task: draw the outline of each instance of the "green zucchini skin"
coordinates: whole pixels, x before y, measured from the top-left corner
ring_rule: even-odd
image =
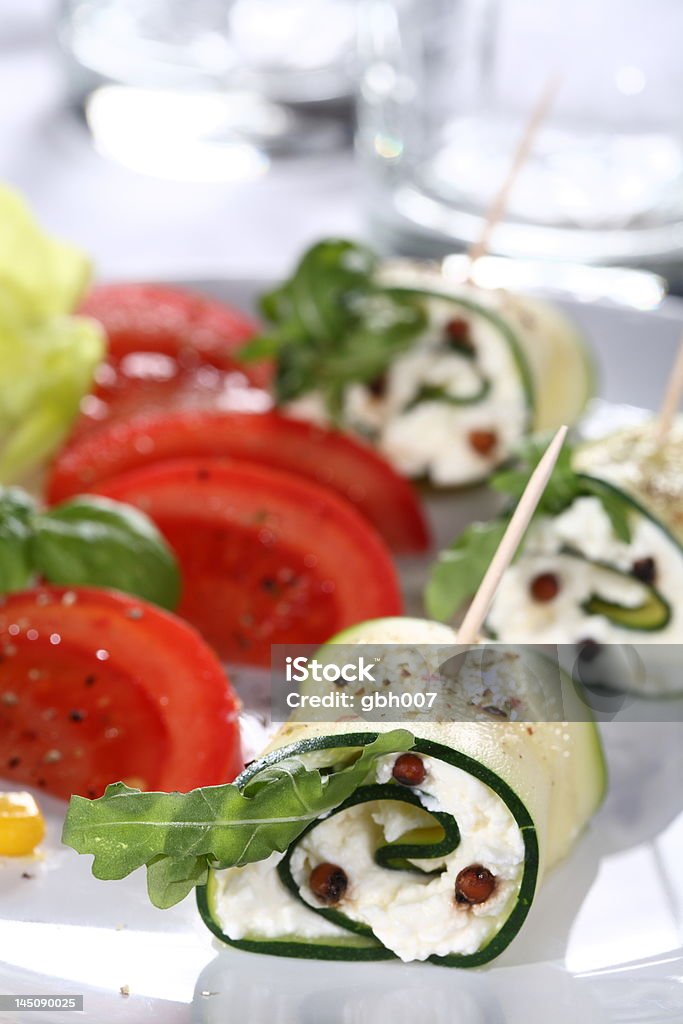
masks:
[[[498,957],[516,936],[528,914],[535,894],[539,869],[539,848],[536,827],[526,807],[510,786],[489,769],[467,755],[438,743],[416,738],[413,750],[446,762],[467,772],[491,788],[505,803],[519,827],[524,843],[524,867],[516,905],[500,929],[483,948],[472,954],[458,954],[428,957],[429,961],[438,965],[453,967],[479,967]],[[233,940],[223,933],[212,912],[210,896],[211,879],[207,886],[197,888],[197,901],[200,914],[212,933],[227,944],[252,952],[311,959],[344,960],[373,960],[398,959],[375,939],[376,947],[356,947],[281,939],[249,939]],[[279,748],[249,767],[239,777],[236,784],[243,786],[261,770],[289,756],[315,750],[361,746],[376,740],[378,733],[352,733],[315,737]],[[349,933],[366,942],[373,941],[372,932],[364,925],[353,922],[337,911],[326,908],[313,908],[302,900],[308,909],[347,929]],[[287,864],[280,876],[301,900],[289,870],[289,857],[296,844],[292,844],[280,865]],[[346,807],[369,798],[362,792],[373,787],[362,787],[346,801]],[[312,822],[305,831],[316,826],[317,822]],[[388,786],[378,786],[384,792]]]
[[[650,595],[645,603],[637,607],[629,607],[606,601],[598,595],[594,594],[580,606],[586,613],[592,615],[600,615],[621,628],[642,632],[654,632],[664,629],[669,623],[672,615],[670,606],[655,588],[650,586]]]

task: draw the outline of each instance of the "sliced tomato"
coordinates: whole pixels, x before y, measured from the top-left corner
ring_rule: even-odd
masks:
[[[95,390],[83,403],[83,414],[75,428],[74,437],[80,437],[108,421],[119,421],[141,411],[197,408],[229,404],[235,394],[244,403],[243,391],[251,386],[266,388],[272,372],[266,363],[248,367],[236,358],[236,353],[258,329],[255,323],[239,311],[206,296],[175,287],[143,284],[114,284],[94,287],[79,310],[103,324],[108,340],[108,358],[98,371]]]
[[[272,412],[260,414],[248,413],[186,412],[163,416],[138,417],[102,430],[63,451],[56,460],[48,485],[48,498],[53,502],[90,489],[123,472],[175,458],[221,456],[250,461],[290,472],[325,486],[352,503],[372,524],[394,552],[411,553],[423,551],[429,546],[429,534],[416,492],[410,483],[396,473],[391,466],[369,447],[340,432],[322,428]]]
[[[150,284],[124,283],[97,286],[90,291],[80,306],[79,312],[92,317],[102,324],[107,335],[110,357],[118,360],[133,353],[142,352],[156,353],[192,361],[198,360],[226,369],[235,368],[235,353],[258,329],[256,324],[243,313],[212,298],[182,288]]]
[[[33,785],[64,799],[74,793],[91,797],[99,796],[107,784],[120,780],[146,790],[180,790],[231,781],[242,767],[236,699],[219,661],[198,634],[183,621],[144,602],[116,592],[91,589],[41,588],[6,596],[0,609],[0,775],[20,784]]]
[[[399,614],[402,604],[396,573],[387,549],[373,528],[346,502],[315,483],[262,466],[214,459],[189,459],[159,463],[100,483],[95,492],[138,506],[154,520],[177,554],[184,583],[179,613],[197,627],[222,657],[231,662],[270,665],[270,644],[321,643],[345,627],[369,618]]]

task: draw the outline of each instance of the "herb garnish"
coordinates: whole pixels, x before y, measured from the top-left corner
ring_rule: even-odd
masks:
[[[427,325],[427,314],[419,295],[384,286],[375,281],[379,258],[363,245],[340,239],[329,239],[316,244],[305,253],[293,274],[284,284],[263,296],[260,304],[263,315],[272,327],[243,346],[240,355],[246,362],[270,357],[276,360],[275,397],[279,405],[314,390],[321,394],[332,420],[339,421],[345,389],[352,383],[370,384],[382,376],[398,354],[406,350]]]
[[[263,860],[275,852],[284,852],[310,822],[339,805],[370,777],[378,756],[407,751],[415,744],[410,732],[401,729],[383,733],[366,745],[347,749],[343,762],[328,769],[306,767],[299,754],[254,771],[253,767],[243,783],[201,788],[188,793],[144,793],[119,783],[109,786],[101,798],[93,800],[72,796],[61,841],[81,853],[94,854],[92,873],[99,879],[120,879],[146,864],[149,898],[156,907],[167,908],[182,900],[193,888],[207,882],[209,868],[226,868]]]
[[[27,588],[36,577],[58,585],[90,585],[122,590],[172,610],[177,604],[180,592],[180,577],[176,559],[162,536],[148,517],[136,508],[101,497],[76,497],[47,510],[40,510],[34,500],[20,488],[0,488],[0,594]]]
[[[489,521],[471,524],[450,547],[441,552],[433,568],[425,592],[425,602],[428,613],[436,619],[445,620],[451,617],[465,601],[475,593],[500,542],[510,517],[511,511]],[[616,491],[598,480],[576,473],[572,467],[572,448],[566,445],[561,451],[552,475],[536,509],[534,517],[557,516],[581,496],[592,496],[598,498],[611,523],[615,536],[627,544],[630,540],[629,507]],[[523,446],[515,466],[496,472],[490,482],[492,487],[511,498],[510,508],[514,509],[546,448],[545,439],[535,438]]]

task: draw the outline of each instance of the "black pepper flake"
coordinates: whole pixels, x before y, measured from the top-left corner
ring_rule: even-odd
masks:
[[[279,589],[277,581],[271,577],[264,577],[261,581],[261,588],[266,592],[273,593],[278,591]]]
[[[28,872],[24,871],[21,875],[21,879],[31,880],[35,877],[34,875]]]
[[[632,566],[632,575],[641,582],[648,584],[654,584],[656,577],[656,565],[655,560],[651,557],[645,557],[635,561]]]
[[[73,722],[78,723],[83,721],[86,716],[86,712],[78,709],[74,709],[69,712],[68,718]]]
[[[14,756],[7,760],[7,768],[12,769],[17,768],[21,762],[21,758],[18,756]]]
[[[91,674],[86,676],[84,682],[85,686],[93,686],[96,681],[96,676]]]
[[[579,659],[586,663],[591,662],[599,655],[602,646],[595,640],[591,638],[585,638],[577,643]]]
[[[377,398],[383,398],[386,392],[388,383],[388,377],[386,372],[381,374],[368,383],[367,388],[373,396]]]
[[[36,781],[37,786],[41,788],[45,788],[47,784],[47,782],[45,778],[41,777],[39,777]]]

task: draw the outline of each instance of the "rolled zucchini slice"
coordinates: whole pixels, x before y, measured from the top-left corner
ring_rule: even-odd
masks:
[[[225,942],[255,952],[324,959],[429,961],[448,966],[475,967],[493,960],[509,945],[523,924],[544,873],[567,854],[603,797],[606,773],[599,736],[594,722],[450,722],[409,724],[415,742],[409,752],[383,754],[373,765],[372,772],[343,803],[313,821],[284,851],[258,863],[211,872],[208,884],[198,892],[199,908],[208,927]],[[393,726],[369,722],[308,723],[291,721],[281,729],[262,758],[247,769],[237,784],[253,784],[264,771],[302,762],[324,772],[357,757],[360,749]],[[367,623],[339,635],[331,643],[447,644],[455,635],[446,627],[416,619],[390,619]]]
[[[486,624],[487,633],[501,643],[554,644],[592,647],[595,658],[602,646],[619,645],[637,646],[643,666],[636,672],[622,672],[617,679],[612,671],[606,673],[606,685],[648,697],[677,696],[681,690],[676,650],[683,639],[683,547],[671,530],[631,496],[603,481],[602,485],[626,511],[631,534],[628,541],[617,537],[603,505],[596,496],[581,496],[556,517],[541,517],[529,529],[522,554],[505,574],[492,605]]]
[[[509,945],[525,920],[543,873],[568,851],[602,798],[605,776],[599,740],[593,724],[507,726],[460,723],[439,733],[447,743],[417,736],[409,757],[423,775],[416,785],[400,782],[403,755],[380,758],[375,781],[360,788],[329,815],[314,822],[284,853],[257,864],[214,872],[198,899],[202,915],[213,932],[228,943],[257,952],[331,959],[379,959],[428,960],[449,966],[475,967],[493,960]],[[305,726],[283,733],[276,742],[289,741],[251,768],[251,780],[262,768],[294,758],[313,758],[320,767],[374,738],[373,732],[317,734]]]
[[[617,432],[602,439],[585,443],[575,450],[573,461],[576,469],[612,483],[630,495],[671,531],[683,545],[683,416],[678,416],[664,444],[657,437],[657,422],[650,421]]]
[[[384,295],[398,298],[420,313],[418,320],[423,326],[407,346],[399,350],[378,377],[344,385],[339,420],[343,426],[370,441],[405,476],[427,480],[440,488],[478,483],[509,458],[524,437],[534,430],[545,430],[576,421],[595,389],[595,370],[588,346],[562,310],[542,301],[492,289],[484,289],[452,282],[433,265],[398,259],[379,265],[372,278]],[[291,414],[323,422],[330,418],[321,393],[309,390],[286,405]],[[301,278],[299,284],[313,292],[310,280]]]

